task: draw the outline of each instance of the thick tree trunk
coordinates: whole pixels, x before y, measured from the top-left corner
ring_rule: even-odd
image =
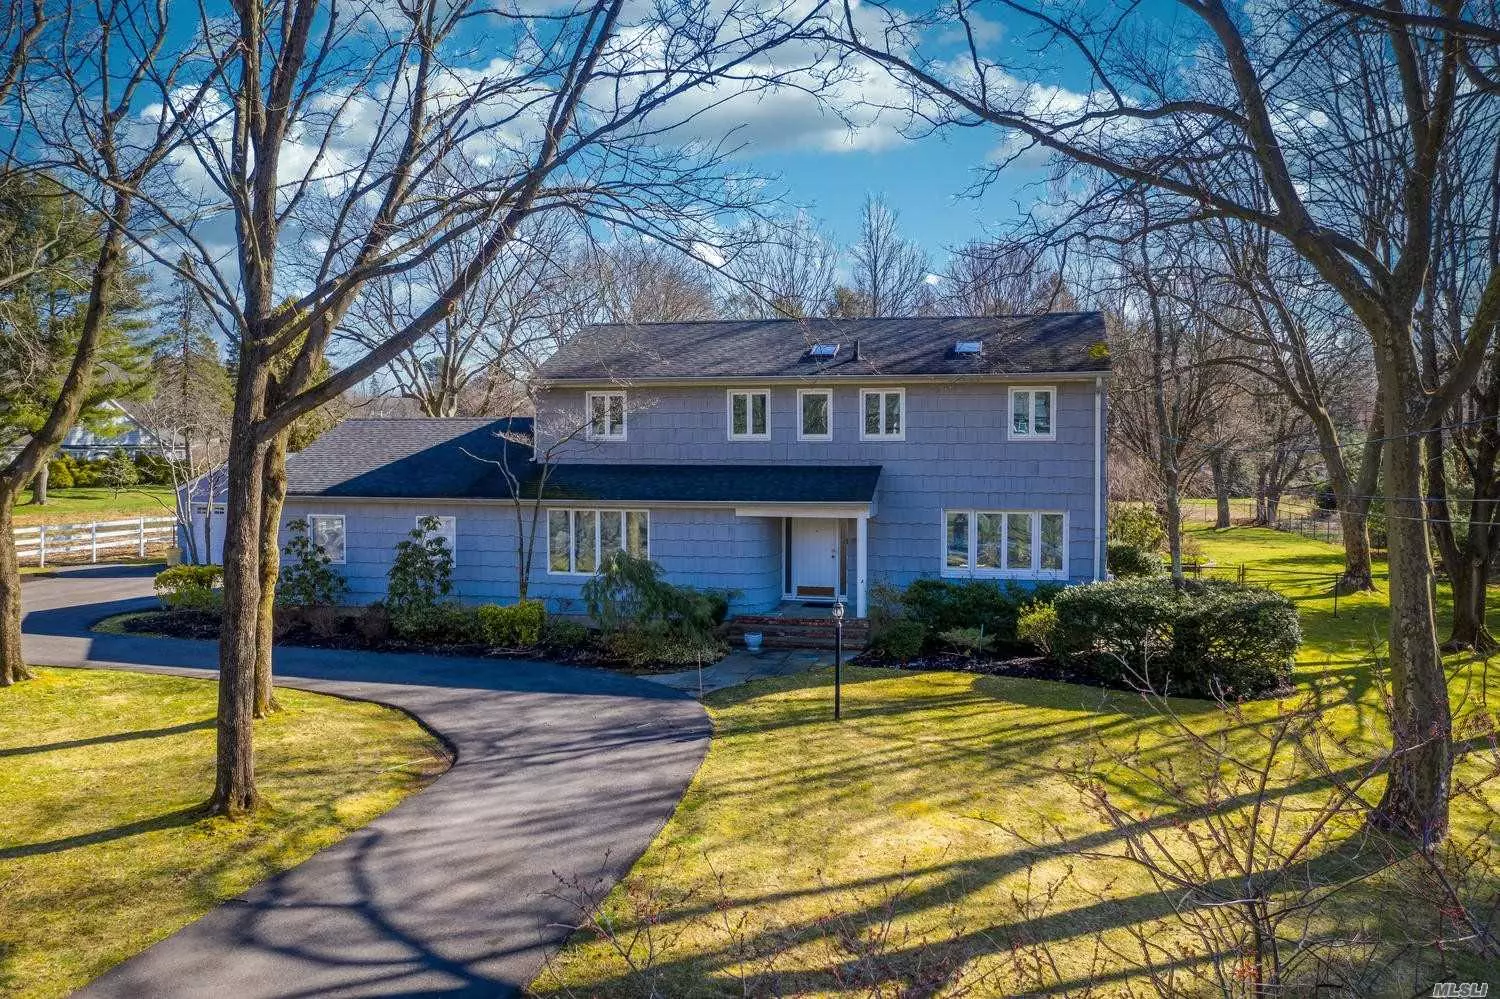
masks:
[[[255,665],[255,717],[262,718],[280,708],[274,699],[272,661],[274,633],[274,611],[276,588],[279,576],[279,526],[286,493],[286,478],[285,461],[286,435],[282,434],[267,449],[264,461],[264,473],[260,523],[260,589],[257,613],[257,629]]]
[[[1374,586],[1368,520],[1370,497],[1378,486],[1380,443],[1375,443],[1383,434],[1384,419],[1377,399],[1377,411],[1372,417],[1357,477],[1350,471],[1338,431],[1330,415],[1321,407],[1304,408],[1311,419],[1319,444],[1319,450],[1336,503],[1344,549],[1344,572],[1336,585],[1341,593],[1372,590]]]
[[[1368,524],[1367,507],[1363,507],[1358,511],[1347,509],[1341,501],[1338,513],[1345,554],[1343,573],[1336,585],[1342,594],[1374,589]]]
[[[1209,458],[1216,504],[1215,529],[1226,529],[1232,526],[1232,514],[1230,500],[1230,488],[1228,460],[1223,452],[1215,450]]]
[[[1385,425],[1392,433],[1383,450],[1383,484],[1388,506],[1389,591],[1390,597],[1389,660],[1394,751],[1385,792],[1370,821],[1380,828],[1413,838],[1426,846],[1446,835],[1451,771],[1451,719],[1445,676],[1436,637],[1433,601],[1433,568],[1422,502],[1422,438],[1401,432],[1411,426],[1399,402],[1406,394],[1390,390]]]
[[[39,466],[32,482],[32,495],[31,504],[36,505],[45,505],[48,501],[48,487],[50,471],[50,463],[44,460]]]
[[[261,411],[265,392],[264,366],[255,356],[242,356],[227,460],[227,504],[223,543],[224,565],[224,603],[220,634],[215,790],[208,806],[216,815],[237,816],[253,810],[258,802],[254,766],[253,727],[260,589],[260,532],[265,446],[255,442],[256,415]],[[252,355],[250,348],[241,348],[244,355]]]
[[[1488,630],[1485,621],[1488,568],[1488,552],[1481,557],[1465,557],[1449,568],[1453,598],[1452,628],[1444,649],[1452,651],[1468,649],[1479,651],[1489,651],[1498,647],[1495,638]]]
[[[12,507],[15,497],[8,492],[0,491],[0,688],[31,678],[22,656],[21,639],[21,600],[19,563],[15,545]]]

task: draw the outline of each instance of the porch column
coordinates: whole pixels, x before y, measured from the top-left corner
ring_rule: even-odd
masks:
[[[867,617],[867,565],[868,515],[862,512],[856,519],[856,542],[855,617],[862,619]]]

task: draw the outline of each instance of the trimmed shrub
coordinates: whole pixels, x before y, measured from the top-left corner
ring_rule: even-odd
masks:
[[[48,466],[48,487],[62,489],[75,487],[75,482],[72,459],[65,455],[51,461]]]
[[[330,556],[310,535],[306,520],[298,518],[287,523],[289,539],[282,551],[283,557],[276,597],[277,603],[305,607],[332,605],[338,603],[346,589],[344,577],[335,569]]]
[[[937,637],[939,641],[960,653],[971,656],[990,651],[994,645],[994,637],[986,634],[982,628],[956,628],[942,632]]]
[[[960,581],[935,578],[922,578],[911,583],[900,597],[903,616],[922,624],[929,635],[938,635],[956,629],[981,629],[992,638],[996,647],[1013,646],[1017,641],[1016,627],[1021,607],[1034,600],[1050,600],[1062,587],[1046,583],[1027,588],[1011,581],[965,580]]]
[[[1158,552],[1141,548],[1124,542],[1110,542],[1107,547],[1107,564],[1109,572],[1117,578],[1127,578],[1157,576],[1165,573],[1165,563],[1163,558]]]
[[[1017,636],[1019,641],[1032,645],[1045,654],[1051,655],[1053,648],[1053,643],[1057,622],[1057,612],[1053,603],[1036,601],[1022,608],[1017,625]]]
[[[1220,581],[1188,582],[1176,587],[1169,579],[1124,579],[1076,587],[1059,594],[1052,603],[1057,617],[1051,634],[1055,653],[1091,671],[1106,683],[1134,687],[1147,686],[1159,693],[1197,697],[1254,697],[1287,686],[1301,635],[1296,610],[1289,600],[1269,590]]]
[[[569,619],[549,617],[545,619],[540,640],[543,647],[562,651],[575,651],[583,648],[590,643],[591,633],[585,625]]]
[[[394,633],[403,640],[419,644],[440,645],[478,645],[487,643],[485,632],[476,608],[445,600],[428,605],[409,605],[400,612],[386,605]]]
[[[545,605],[540,600],[523,600],[511,606],[484,604],[475,609],[479,631],[487,644],[514,648],[535,646],[539,643],[546,623]]]
[[[1109,541],[1128,545],[1143,551],[1158,551],[1165,546],[1167,539],[1165,524],[1155,508],[1144,505],[1126,505],[1113,507],[1109,515],[1107,537]]]
[[[871,636],[871,648],[879,655],[906,663],[921,653],[927,641],[928,629],[921,621],[908,618],[894,620]]]
[[[632,627],[614,632],[607,637],[605,644],[610,657],[634,668],[658,667],[667,668],[689,667],[711,663],[722,657],[727,650],[723,642],[711,635],[687,634],[658,626],[646,627]]]
[[[162,606],[167,609],[207,612],[221,611],[222,594],[217,588],[222,580],[222,567],[214,565],[195,565],[183,564],[165,569],[154,578],[154,587]]]

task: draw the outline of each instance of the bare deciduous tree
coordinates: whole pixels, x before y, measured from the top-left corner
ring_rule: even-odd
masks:
[[[1467,143],[1461,107],[1488,97],[1483,86],[1464,86],[1478,71],[1470,44],[1490,14],[1459,25],[1461,4],[1441,4],[1430,17],[1393,3],[1384,11],[1360,3],[1302,0],[1275,12],[1242,12],[1217,1],[1180,0],[1182,15],[1165,27],[1137,5],[1120,2],[1086,13],[1066,4],[1010,3],[1012,26],[1002,47],[977,30],[968,0],[916,12],[878,4],[879,24],[870,26],[871,10],[846,0],[841,24],[829,31],[849,50],[883,65],[910,93],[909,110],[924,127],[994,126],[1013,138],[1012,156],[1039,145],[1065,162],[1097,168],[1116,181],[1098,189],[1105,198],[1131,186],[1150,187],[1173,207],[1154,221],[1162,229],[1226,217],[1254,225],[1283,238],[1341,298],[1371,341],[1383,416],[1382,491],[1387,496],[1395,758],[1374,822],[1429,844],[1445,835],[1452,764],[1451,719],[1444,671],[1435,633],[1430,546],[1422,502],[1423,438],[1439,424],[1482,367],[1500,310],[1500,269],[1482,275],[1452,363],[1440,383],[1425,380],[1413,329],[1435,248],[1435,183],[1445,159]],[[1088,92],[1068,95],[1042,84],[1064,57],[1089,68]],[[927,30],[957,24],[958,51],[934,51],[933,39],[956,34]]]
[[[182,250],[194,257],[193,281],[233,330],[238,353],[228,451],[223,624],[219,649],[218,759],[211,808],[220,814],[239,814],[257,806],[251,721],[256,707],[259,650],[268,644],[276,525],[267,521],[281,443],[294,421],[365,381],[431,334],[536,218],[551,213],[639,232],[679,249],[712,242],[720,218],[758,208],[762,194],[727,165],[728,149],[676,137],[704,105],[783,86],[817,93],[840,65],[805,43],[792,60],[760,58],[787,38],[803,34],[818,8],[678,0],[636,9],[614,0],[523,10],[421,0],[373,13],[367,3],[291,0],[274,8],[240,6],[226,20],[207,9],[186,13],[159,48],[217,56],[199,75],[212,102],[186,106],[172,77],[146,71],[168,126],[185,129],[190,143],[170,186],[141,194],[155,238],[136,246],[170,268]],[[467,261],[418,313],[325,373],[335,333],[372,282],[414,271],[458,240],[473,240]],[[232,227],[234,252],[228,259],[213,249],[212,227],[220,238]]]

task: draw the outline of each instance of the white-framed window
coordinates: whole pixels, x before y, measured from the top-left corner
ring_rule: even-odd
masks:
[[[613,440],[622,441],[626,439],[626,393],[622,391],[587,392],[586,402],[588,418],[587,437],[592,440]]]
[[[861,394],[861,440],[904,440],[905,427],[904,412],[904,388],[888,389],[862,389]]]
[[[341,514],[309,514],[306,518],[309,539],[320,547],[334,564],[346,564],[346,525],[345,516]]]
[[[602,557],[612,551],[623,550],[649,558],[649,512],[644,510],[568,509],[553,508],[548,511],[548,571],[553,574],[591,575],[597,571]]]
[[[732,441],[770,441],[769,417],[770,401],[770,390],[731,390],[726,392],[728,439]]]
[[[457,560],[456,531],[456,516],[447,516],[431,515],[438,523],[437,529],[429,535],[443,538],[447,545],[450,557],[455,565]],[[421,529],[423,520],[428,519],[425,515],[415,517],[415,526]]]
[[[832,437],[832,389],[798,389],[798,441],[830,441]]]
[[[947,576],[978,577],[986,576],[1049,579],[1066,578],[1067,517],[1065,513],[1048,511],[1008,511],[953,509],[943,511],[942,534],[942,574]]]
[[[1051,386],[1036,386],[1014,387],[1009,389],[1008,426],[1009,439],[1055,441],[1055,388]]]

